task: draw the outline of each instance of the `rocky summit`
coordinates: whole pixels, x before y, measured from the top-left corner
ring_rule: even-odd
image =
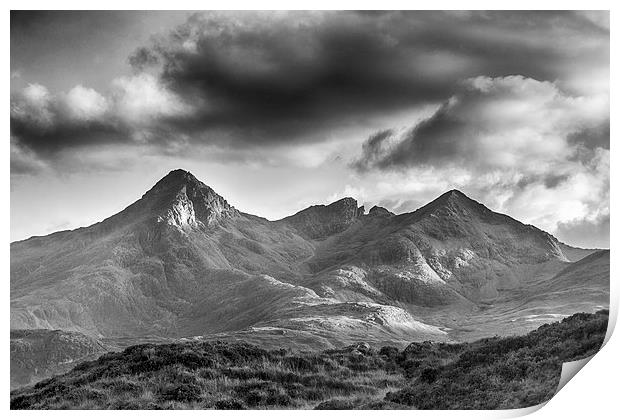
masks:
[[[171,172],[157,183],[153,188],[146,193],[142,199],[151,203],[150,209],[157,218],[157,222],[179,227],[187,227],[208,228],[221,220],[238,216],[239,212],[227,203],[227,201],[197,179],[191,173],[181,170],[176,170]]]
[[[396,214],[375,205],[367,214],[354,198],[344,198],[328,205],[315,205],[276,222],[239,211],[189,172],[179,170],[171,171],[137,201],[123,211],[91,226],[11,243],[11,329],[39,331],[37,337],[46,337],[44,331],[60,330],[75,335],[65,336],[52,361],[41,361],[41,350],[29,352],[23,332],[12,334],[21,366],[45,365],[47,371],[59,372],[53,365],[99,353],[100,348],[117,348],[136,343],[203,339],[242,340],[269,348],[324,349],[361,341],[402,346],[413,341],[464,341],[488,336],[525,333],[543,324],[577,312],[591,312],[609,305],[609,252],[574,248],[539,229],[493,211],[453,189],[412,213]],[[30,378],[26,372],[18,377],[21,385]]]
[[[312,239],[321,239],[341,232],[345,230],[357,220],[359,216],[363,215],[363,207],[358,207],[355,199],[347,197],[325,206],[326,205],[318,205],[310,207],[282,220],[293,227],[305,237]]]

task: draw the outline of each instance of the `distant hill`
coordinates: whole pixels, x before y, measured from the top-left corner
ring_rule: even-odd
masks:
[[[524,336],[485,339],[471,343],[452,344],[428,342],[412,343],[403,350],[393,347],[374,348],[365,343],[319,352],[294,352],[286,349],[268,350],[241,342],[221,342],[195,341],[162,345],[146,344],[130,347],[121,352],[105,354],[97,360],[80,364],[70,372],[11,393],[11,409],[227,409],[262,408],[373,409],[505,409],[529,407],[546,401],[554,395],[560,378],[562,363],[591,356],[601,347],[607,329],[608,310],[593,314],[576,314],[559,322],[544,325]]]
[[[377,345],[402,345],[413,340],[462,341],[497,334],[525,333],[550,320],[575,313],[609,306],[609,253],[572,248],[543,231],[493,211],[453,189],[415,212],[397,215],[376,206],[368,213],[351,197],[328,205],[313,206],[276,222],[239,211],[187,171],[176,170],[169,173],[139,199],[123,211],[91,226],[11,243],[11,329],[42,329],[78,332],[101,342],[133,344],[151,340],[177,340],[198,336],[210,339],[240,339],[270,348],[281,346],[313,350],[343,346],[361,340]]]
[[[108,347],[96,340],[79,333],[56,330],[10,330],[10,345],[11,361],[10,372],[12,388],[31,384],[48,377],[65,372],[81,362],[95,358],[108,351]]]

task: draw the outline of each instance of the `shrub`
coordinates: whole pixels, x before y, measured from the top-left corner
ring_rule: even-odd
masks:
[[[294,356],[290,356],[283,359],[283,365],[287,368],[296,371],[316,371],[316,366],[310,361],[302,357]]]
[[[87,388],[74,388],[67,393],[63,395],[63,398],[75,404],[79,404],[85,402],[96,402],[105,400],[106,398],[104,393],[98,390]]]
[[[389,360],[395,359],[398,357],[399,353],[399,349],[393,346],[384,346],[386,347],[382,347],[379,351],[379,355],[384,357],[388,359]]]
[[[426,383],[433,383],[437,378],[439,374],[439,371],[435,368],[429,367],[424,369],[420,375],[420,380]]]
[[[177,362],[189,369],[194,370],[201,368],[208,368],[213,367],[214,363],[212,360],[204,356],[202,356],[193,351],[182,351],[178,357]]]
[[[192,401],[199,400],[201,395],[201,389],[199,385],[188,383],[181,383],[168,386],[161,391],[159,395],[161,400],[169,400],[183,402],[188,402]]]
[[[32,408],[32,405],[36,402],[31,396],[27,395],[20,395],[10,400],[10,410],[28,409]]]
[[[238,398],[242,398],[250,407],[269,406],[288,406],[292,404],[292,398],[287,394],[286,390],[277,384],[259,381],[260,382],[252,382],[241,384],[235,387],[234,391]]]

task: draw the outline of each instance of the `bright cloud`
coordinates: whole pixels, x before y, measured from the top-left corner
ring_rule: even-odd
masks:
[[[113,97],[115,106],[115,111],[119,117],[133,123],[145,123],[160,118],[180,116],[187,115],[191,110],[180,98],[165,88],[159,80],[149,73],[141,73],[130,77],[123,77],[113,80],[112,87],[114,91]]]
[[[88,121],[101,119],[108,109],[108,100],[99,93],[93,89],[84,87],[81,85],[77,85],[68,92],[64,98],[64,103],[68,118],[80,121]]]

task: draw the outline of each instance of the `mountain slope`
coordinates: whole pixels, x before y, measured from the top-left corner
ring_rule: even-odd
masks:
[[[100,337],[113,337],[157,335],[168,337],[181,337],[243,330],[255,325],[284,325],[292,329],[305,328],[318,319],[325,328],[327,339],[360,322],[383,335],[397,330],[404,335],[420,330],[420,323],[399,308],[387,310],[381,305],[360,306],[319,296],[312,290],[301,285],[308,272],[302,262],[313,256],[315,245],[287,223],[276,223],[238,212],[212,190],[184,171],[173,171],[159,182],[139,200],[120,213],[90,227],[15,243],[11,248],[11,328],[61,328]],[[320,306],[324,311],[338,313],[340,320],[336,327],[327,325],[330,317],[315,313]],[[399,325],[393,329],[384,324],[392,320]],[[401,315],[388,317],[381,314],[401,311]],[[444,335],[439,329],[429,335]]]
[[[89,227],[11,243],[11,329],[57,329],[80,332],[91,337],[133,344],[154,336],[169,339],[198,336],[237,337],[269,347],[282,344],[311,348],[343,345],[360,339],[383,344],[429,339],[442,341],[478,337],[482,334],[528,331],[545,320],[526,317],[559,309],[565,314],[608,306],[608,274],[603,253],[569,247],[547,233],[489,209],[454,189],[414,212],[397,215],[375,206],[367,215],[354,199],[346,198],[326,206],[313,206],[283,220],[271,221],[239,211],[188,172],[175,169],[123,211]],[[581,287],[581,303],[565,292]]]
[[[567,290],[571,288],[582,288],[584,285],[583,278],[589,278],[587,285],[589,287],[597,287],[603,290],[609,286],[610,270],[610,250],[600,250],[585,257],[572,264],[552,278],[546,286],[552,290]]]
[[[189,312],[201,293],[221,280],[223,269],[237,282],[245,281],[255,273],[270,274],[289,280],[299,275],[292,268],[295,261],[311,254],[311,247],[290,230],[265,227],[266,221],[239,213],[224,200],[189,174],[173,171],[136,202],[120,213],[90,227],[15,243],[11,248],[12,328],[63,328],[104,335],[135,335],[157,333],[168,335],[177,328],[176,319],[184,313]]]
[[[570,261],[563,253],[563,245],[552,236],[532,226],[525,225],[507,216],[495,213],[457,191],[450,191],[427,205],[412,213],[379,217],[369,215],[361,217],[345,231],[318,245],[315,256],[307,262],[316,271],[322,274],[315,279],[324,296],[394,300],[424,306],[433,306],[457,303],[489,301],[498,298],[501,290],[521,287],[530,281],[532,267],[548,266],[559,271]],[[351,294],[352,289],[357,289],[356,295]],[[337,265],[337,270],[326,271]]]

